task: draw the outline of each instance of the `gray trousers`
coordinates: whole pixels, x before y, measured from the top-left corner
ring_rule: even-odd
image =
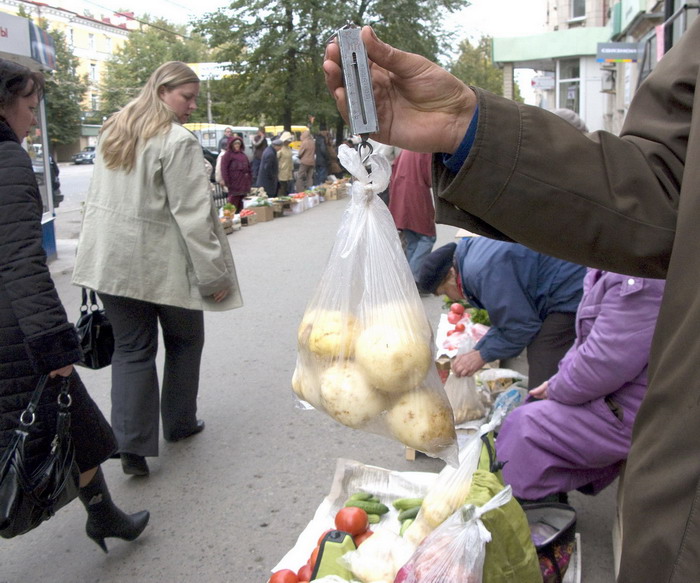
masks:
[[[204,343],[204,323],[202,311],[166,306],[122,297],[100,294],[108,317],[113,327],[115,342],[115,349],[112,361],[111,421],[120,453],[131,453],[143,456],[158,456],[159,417],[163,417],[163,436],[168,439],[175,435],[189,432],[195,428],[201,357]],[[159,322],[162,329],[165,351],[165,359],[162,388],[159,399],[159,384],[156,363]]]
[[[575,313],[554,312],[547,315],[540,330],[531,343],[527,346],[528,374],[528,388],[535,388],[558,372],[558,366],[559,362],[573,344],[576,336],[575,327]]]

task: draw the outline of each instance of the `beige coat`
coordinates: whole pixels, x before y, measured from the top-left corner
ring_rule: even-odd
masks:
[[[287,145],[283,145],[281,149],[277,152],[278,164],[278,178],[280,182],[291,181],[293,178],[293,160],[291,148]]]
[[[242,301],[231,251],[215,210],[204,165],[201,147],[194,135],[179,124],[173,123],[169,132],[150,139],[138,152],[134,169],[130,173],[106,169],[98,147],[93,174],[85,204],[83,220],[72,283],[108,294],[190,309],[219,311],[241,307]],[[210,297],[214,292],[230,287],[230,293],[224,301],[217,303]]]
[[[479,91],[478,131],[470,154],[458,174],[452,174],[436,156],[437,222],[448,223],[487,235],[512,238],[539,251],[598,268],[667,280],[651,353],[648,390],[636,419],[623,487],[623,546],[618,583],[692,583],[700,580],[700,388],[698,365],[700,361],[700,233],[700,22],[697,18],[676,46],[659,63],[637,93],[629,109],[621,139],[601,131],[587,136],[556,116]]]

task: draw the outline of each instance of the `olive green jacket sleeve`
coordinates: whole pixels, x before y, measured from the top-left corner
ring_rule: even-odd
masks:
[[[436,220],[496,238],[517,241],[541,252],[594,267],[658,278],[665,277],[674,239],[689,136],[694,131],[697,142],[699,127],[693,127],[692,111],[700,59],[700,22],[696,22],[673,51],[667,54],[634,97],[621,137],[604,132],[583,134],[558,117],[539,108],[519,104],[478,89],[479,113],[477,136],[466,162],[456,176],[443,165],[441,154],[435,157]]]

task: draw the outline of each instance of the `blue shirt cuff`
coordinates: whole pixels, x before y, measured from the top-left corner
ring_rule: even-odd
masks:
[[[466,160],[469,154],[474,142],[476,134],[478,122],[478,115],[479,111],[477,106],[475,112],[465,135],[457,150],[452,155],[448,154],[443,154],[443,163],[452,173],[457,174]]]

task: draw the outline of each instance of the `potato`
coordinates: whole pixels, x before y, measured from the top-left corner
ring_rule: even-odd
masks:
[[[451,445],[455,442],[456,436],[452,411],[448,404],[441,398],[440,394],[421,389],[401,395],[398,399],[390,408],[386,416],[386,420],[392,435],[402,443],[414,449],[430,454],[434,454]]]
[[[382,393],[372,388],[361,371],[354,363],[346,361],[332,366],[321,375],[320,386],[321,403],[325,411],[338,422],[353,428],[361,427],[378,415],[386,408],[386,399]]]
[[[301,360],[298,360],[292,379],[292,387],[295,394],[302,400],[306,401],[312,406],[317,409],[321,409],[320,381],[313,367],[305,366]]]
[[[425,377],[432,363],[432,355],[429,343],[407,329],[383,325],[374,325],[366,329],[359,335],[355,347],[355,358],[372,385],[383,391],[394,393],[410,391],[418,386]]]
[[[308,347],[311,352],[320,357],[333,359],[338,358],[351,358],[354,353],[354,347],[358,332],[358,325],[357,320],[353,315],[338,311],[324,310],[312,310],[303,318],[298,331],[298,339],[300,346]]]

